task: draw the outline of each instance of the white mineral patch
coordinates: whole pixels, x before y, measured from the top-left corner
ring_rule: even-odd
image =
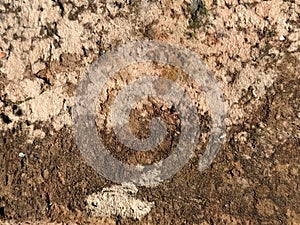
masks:
[[[17,155],[21,158],[23,158],[27,155],[25,153],[21,152]]]
[[[125,184],[121,185],[116,185],[109,188],[104,188],[101,192],[92,194],[87,197],[87,209],[91,214],[92,216],[97,217],[111,217],[120,216],[123,218],[129,218],[140,219],[149,213],[154,205],[153,202],[142,201],[136,198],[135,197],[138,191],[137,187],[133,185],[129,184]]]
[[[284,41],[286,38],[284,36],[280,36],[279,39],[280,41]]]

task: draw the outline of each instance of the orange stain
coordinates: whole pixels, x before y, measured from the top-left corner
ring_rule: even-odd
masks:
[[[0,59],[6,57],[6,53],[4,52],[0,52]]]

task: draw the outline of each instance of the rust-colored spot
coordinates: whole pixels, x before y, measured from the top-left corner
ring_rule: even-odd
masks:
[[[6,57],[7,54],[4,52],[0,52],[0,59]]]

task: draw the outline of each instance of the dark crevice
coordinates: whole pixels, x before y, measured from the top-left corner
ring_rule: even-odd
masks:
[[[50,198],[49,193],[46,193],[46,200],[48,212],[50,212],[52,204]]]
[[[4,218],[5,214],[4,207],[0,207],[0,218]]]
[[[68,19],[72,21],[73,20],[78,20],[78,16],[85,10],[85,6],[81,6],[81,7],[76,8],[75,7],[73,11],[72,9],[68,16]]]
[[[54,1],[59,7],[61,11],[61,16],[63,17],[65,13],[65,9],[62,2],[59,0],[54,0]]]
[[[8,116],[3,113],[1,113],[0,116],[4,123],[8,124],[12,122],[12,121]]]

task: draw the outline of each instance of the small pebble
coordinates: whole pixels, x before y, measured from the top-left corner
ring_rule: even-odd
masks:
[[[224,133],[222,134],[220,134],[222,135],[218,138],[223,139],[226,137],[226,134]]]
[[[284,36],[280,36],[279,40],[282,41],[284,41],[286,38]]]
[[[23,158],[27,155],[25,153],[21,152],[19,153],[19,157]]]

